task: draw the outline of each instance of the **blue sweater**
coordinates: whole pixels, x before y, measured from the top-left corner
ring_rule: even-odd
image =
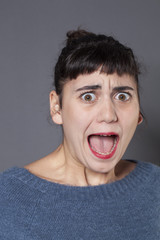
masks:
[[[37,177],[25,169],[16,167],[9,169],[0,175],[0,239],[3,240],[160,240],[160,168],[152,164],[138,161],[136,167],[131,173],[121,180],[111,183],[97,186],[81,187],[68,186],[50,182]]]

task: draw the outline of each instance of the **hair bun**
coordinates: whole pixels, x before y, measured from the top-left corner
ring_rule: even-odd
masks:
[[[91,34],[92,33],[85,31],[87,30],[79,29],[80,28],[76,29],[78,30],[68,31],[66,35],[67,35],[67,45],[71,43],[71,42],[87,35]]]

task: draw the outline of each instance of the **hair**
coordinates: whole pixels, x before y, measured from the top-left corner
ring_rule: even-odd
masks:
[[[59,97],[60,103],[60,107],[62,107],[62,93],[64,84],[71,80],[75,79],[81,74],[90,74],[94,72],[99,69],[103,73],[110,74],[117,73],[120,77],[124,74],[128,74],[134,77],[137,85],[138,96],[139,98],[139,90],[138,77],[140,73],[139,65],[133,53],[132,49],[125,46],[118,41],[113,38],[113,37],[100,34],[96,34],[80,29],[75,31],[71,31],[67,32],[67,39],[65,43],[65,46],[62,50],[55,66],[54,79],[54,83],[56,92]]]

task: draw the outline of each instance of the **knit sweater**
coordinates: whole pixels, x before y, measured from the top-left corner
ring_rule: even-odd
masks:
[[[0,239],[3,240],[160,240],[160,168],[152,164],[137,161],[136,167],[132,172],[122,179],[111,183],[95,186],[80,187],[64,185],[47,181],[32,174],[27,169],[15,167],[7,170],[0,175]]]

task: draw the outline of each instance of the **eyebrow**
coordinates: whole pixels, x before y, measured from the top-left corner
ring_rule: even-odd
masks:
[[[99,85],[88,85],[84,86],[80,88],[76,89],[76,92],[84,90],[94,90],[103,88]]]
[[[103,88],[99,85],[88,85],[84,86],[80,88],[76,89],[76,92],[84,90],[92,90],[101,89]],[[120,92],[118,91],[130,90],[134,91],[134,89],[132,87],[128,86],[116,86],[118,87],[114,87],[113,90],[113,91],[117,91]]]
[[[126,90],[130,90],[134,91],[134,88],[133,88],[129,86],[117,86],[119,87],[115,87],[114,86],[113,91],[117,91],[117,92]]]

